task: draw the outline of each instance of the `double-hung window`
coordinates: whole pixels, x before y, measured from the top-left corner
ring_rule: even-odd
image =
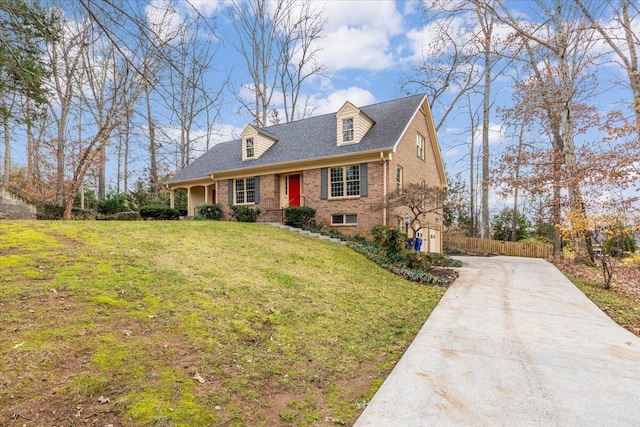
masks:
[[[235,180],[235,204],[254,203],[255,201],[255,179],[253,176],[252,178],[238,179]]]
[[[253,158],[255,153],[254,148],[254,142],[253,138],[247,138],[245,142],[246,142],[246,157],[249,158]]]
[[[354,126],[353,119],[351,118],[349,119],[343,119],[342,122],[342,138],[343,142],[352,142],[354,139]]]
[[[425,158],[425,138],[419,133],[417,133],[417,157],[424,160]]]
[[[403,171],[402,167],[398,166],[396,168],[396,190],[401,190],[403,185]]]
[[[336,167],[330,169],[330,197],[335,198],[349,196],[360,196],[360,165],[353,165],[355,166]]]

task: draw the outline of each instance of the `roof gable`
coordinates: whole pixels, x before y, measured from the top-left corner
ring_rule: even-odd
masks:
[[[241,134],[242,140],[241,152],[243,161],[256,159],[262,156],[271,146],[277,142],[277,140],[266,132],[250,124],[245,127],[245,128]]]
[[[367,114],[347,100],[344,105],[335,114],[337,121],[336,123],[337,131],[336,137],[337,145],[356,144],[360,142],[369,129],[374,125],[375,121],[370,118]]]

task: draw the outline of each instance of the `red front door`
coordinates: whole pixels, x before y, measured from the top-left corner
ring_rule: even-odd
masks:
[[[300,193],[300,175],[289,175],[288,178],[288,202],[289,206],[301,206]]]

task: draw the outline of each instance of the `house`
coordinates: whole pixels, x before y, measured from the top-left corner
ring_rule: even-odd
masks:
[[[230,205],[245,205],[261,208],[260,222],[281,218],[281,210],[289,206],[309,206],[316,209],[316,222],[349,235],[367,235],[373,226],[380,224],[402,226],[403,210],[399,208],[393,210],[383,207],[384,196],[410,182],[434,186],[446,186],[446,176],[427,98],[423,94],[360,107],[347,101],[336,113],[260,128],[250,124],[246,126],[239,139],[216,145],[168,181],[173,207],[175,190],[187,191],[188,215],[194,215],[197,205],[204,203],[220,203],[228,216]],[[441,213],[432,213],[423,217],[423,251],[437,251],[441,249]]]

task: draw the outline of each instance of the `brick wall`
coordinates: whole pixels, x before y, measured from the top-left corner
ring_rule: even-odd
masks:
[[[381,224],[383,220],[383,212],[380,207],[383,200],[383,191],[382,187],[383,177],[383,165],[381,161],[368,163],[367,170],[368,196],[340,199],[321,200],[320,177],[320,169],[307,170],[303,172],[304,193],[306,205],[316,209],[316,222],[330,228],[335,229],[346,235],[353,235],[358,234],[367,235],[373,226]],[[331,217],[335,214],[358,214],[358,225],[341,225],[331,226]]]
[[[36,207],[33,205],[27,202],[18,196],[10,192],[3,187],[0,187],[0,219],[36,219]]]

